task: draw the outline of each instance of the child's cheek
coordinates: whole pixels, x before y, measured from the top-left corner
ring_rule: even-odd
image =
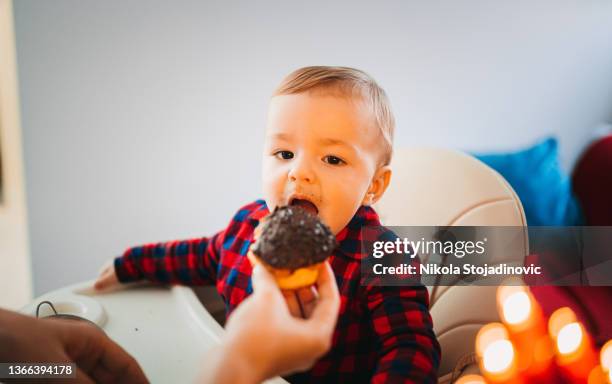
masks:
[[[286,177],[283,177],[283,174],[277,170],[271,168],[268,173],[265,168],[263,172],[262,183],[263,189],[266,202],[269,209],[272,210],[277,206],[283,204],[284,192],[286,185]]]

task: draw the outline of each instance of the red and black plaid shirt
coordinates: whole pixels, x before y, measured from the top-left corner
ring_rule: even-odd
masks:
[[[361,278],[361,230],[366,226],[381,226],[378,217],[373,208],[361,207],[347,226],[337,234],[338,247],[329,259],[335,275],[341,298],[340,312],[330,351],[317,362],[311,370],[287,378],[293,382],[377,382],[436,383],[441,349],[432,329],[432,322],[428,309],[428,292],[424,286],[392,287],[364,285]],[[195,285],[215,284],[226,305],[228,315],[252,292],[251,281],[252,267],[245,255],[253,239],[254,229],[262,218],[270,212],[262,199],[239,209],[227,228],[211,237],[144,245],[128,249],[123,256],[116,259],[114,265],[120,281],[125,282],[146,279],[156,282]]]

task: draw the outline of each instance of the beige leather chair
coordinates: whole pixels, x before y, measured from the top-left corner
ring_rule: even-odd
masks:
[[[476,159],[460,152],[445,149],[417,148],[396,150],[392,164],[393,172],[390,185],[384,196],[375,207],[384,225],[393,226],[429,226],[452,225],[481,226],[526,226],[525,216],[519,199],[508,183],[496,172]],[[442,347],[442,357],[439,373],[439,383],[451,383],[462,375],[476,371],[477,367],[473,353],[475,336],[482,325],[494,321],[499,321],[496,308],[496,286],[447,286],[443,287],[428,287],[430,294],[430,309],[436,334]],[[525,235],[513,245],[514,249],[504,250],[506,261],[521,263],[528,249],[526,230]]]

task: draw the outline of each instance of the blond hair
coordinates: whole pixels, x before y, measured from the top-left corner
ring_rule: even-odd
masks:
[[[395,124],[394,117],[386,93],[375,81],[371,76],[360,70],[347,67],[321,66],[311,66],[298,69],[288,75],[281,83],[272,96],[295,94],[317,90],[339,94],[341,96],[359,96],[370,108],[375,118],[375,122],[383,139],[383,153],[382,164],[389,165],[392,155],[392,147]]]

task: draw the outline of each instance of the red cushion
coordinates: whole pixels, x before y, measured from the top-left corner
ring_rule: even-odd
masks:
[[[610,300],[612,296],[612,287],[588,286],[532,286],[531,290],[543,309],[544,313],[549,316],[557,309],[566,306],[570,307],[574,311],[581,322],[583,323],[596,344],[599,348],[608,340],[612,339],[612,309],[610,304]]]
[[[597,225],[601,226],[612,225],[612,135],[603,138],[592,144],[585,152],[578,162],[573,173],[573,189],[581,204],[587,225]]]
[[[573,173],[573,189],[581,204],[586,223],[593,226],[612,226],[612,135],[598,140],[587,149],[578,162]],[[588,330],[597,344],[600,346],[612,337],[612,307],[611,303],[612,293],[612,287],[600,287],[581,286],[577,287],[531,287],[532,291],[548,316],[556,309],[565,306],[571,307]]]

